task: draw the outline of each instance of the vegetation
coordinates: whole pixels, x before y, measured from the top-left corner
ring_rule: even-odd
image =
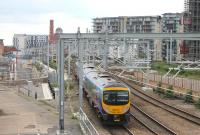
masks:
[[[173,68],[173,67],[177,67],[177,65],[172,65],[168,64],[165,62],[155,62],[151,64],[151,66],[152,70],[156,70],[157,71],[161,74],[163,74],[167,73],[170,67]]]
[[[179,65],[175,64],[168,64],[165,62],[155,62],[151,64],[152,71],[153,70],[159,71],[157,72],[162,75],[166,74],[169,70],[169,68],[175,68]],[[200,79],[200,71],[188,71],[181,69],[181,71],[178,75],[178,76],[185,77],[193,79]],[[169,73],[172,75],[176,74],[177,71],[175,70],[173,70]]]
[[[174,98],[174,95],[173,86],[171,85],[167,88],[170,89],[165,92],[165,97],[168,98]]]
[[[57,66],[56,62],[55,62],[51,60],[50,62],[49,60],[49,66],[54,69],[57,70]]]
[[[195,105],[196,107],[196,108],[200,109],[200,98],[199,98]]]
[[[75,89],[74,88],[74,87],[72,83],[68,81],[65,81],[64,84],[64,94],[66,98],[68,95],[69,90]],[[58,88],[59,86],[57,82],[52,82],[54,83],[50,83],[50,87],[53,88]]]
[[[154,92],[160,94],[164,94],[164,90],[160,87],[162,87],[162,83],[160,81],[157,85],[157,88],[153,89]]]
[[[186,77],[194,79],[200,79],[200,71],[195,70],[197,71],[188,71],[182,70],[179,75],[183,77]]]
[[[65,93],[65,97],[69,96],[68,95],[69,90],[75,89],[74,88],[73,84],[69,81],[65,81],[64,86]]]
[[[193,103],[194,102],[192,94],[192,90],[188,91],[186,95],[184,100],[185,100],[186,103]]]
[[[40,63],[36,62],[34,65],[39,72],[41,72],[43,68],[41,64],[40,66]]]
[[[54,83],[50,83],[51,87],[54,88],[58,88],[58,83],[56,82],[52,82]]]

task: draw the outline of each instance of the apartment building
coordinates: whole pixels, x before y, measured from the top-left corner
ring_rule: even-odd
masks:
[[[47,47],[48,43],[48,35],[33,35],[19,34],[15,34],[13,38],[13,45],[18,51],[18,55],[37,55],[42,52],[45,47]]]
[[[108,32],[115,33],[159,33],[161,30],[161,16],[120,16],[118,17],[112,17],[94,18],[93,21],[93,32],[96,33],[104,33],[107,28]],[[158,40],[148,40],[150,43],[150,49],[154,52],[152,56],[152,59],[155,60],[161,60],[161,42]],[[121,50],[123,50],[122,48]]]
[[[200,32],[200,4],[199,0],[185,0],[185,4],[184,19],[184,31],[187,32]],[[184,41],[184,42],[181,48],[182,51],[181,52],[182,54],[184,59],[189,60],[195,61],[200,59],[200,41]]]
[[[162,32],[165,33],[183,33],[184,29],[184,26],[182,21],[183,15],[182,13],[164,13],[162,16]],[[172,60],[174,61],[179,60],[181,59],[180,50],[180,45],[184,42],[180,40],[173,40],[172,43]],[[162,40],[162,59],[167,61],[169,60],[169,56],[167,60],[167,58],[170,54],[169,55],[170,49],[170,40]]]
[[[93,32],[96,33],[101,33],[105,31],[107,25],[107,28],[109,32],[118,33],[124,33],[122,32],[129,33],[134,33],[138,32],[140,33],[147,32],[145,33],[156,32],[160,32],[160,25],[161,17],[159,16],[120,16],[118,17],[112,17],[94,18],[93,21]]]
[[[48,35],[28,35],[26,39],[26,53],[35,56],[43,55],[45,53],[43,52],[47,53],[48,37]],[[46,51],[44,51],[45,49]]]
[[[25,45],[26,37],[28,35],[24,34],[14,34],[13,41],[13,45],[18,51],[18,55],[22,55],[25,53],[26,43]]]

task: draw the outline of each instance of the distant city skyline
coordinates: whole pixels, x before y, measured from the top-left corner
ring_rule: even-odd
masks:
[[[54,19],[55,28],[61,27],[65,33],[77,32],[77,27],[81,27],[81,32],[85,32],[88,27],[91,31],[92,25],[92,19],[98,17],[104,17],[127,16],[139,16],[160,15],[171,12],[171,13],[182,12],[184,9],[184,0],[122,0],[108,0],[103,0],[99,1],[95,0],[48,0],[7,0],[1,2],[0,7],[0,38],[4,39],[4,45],[12,45],[12,38],[14,34],[49,34],[49,23],[50,19]]]

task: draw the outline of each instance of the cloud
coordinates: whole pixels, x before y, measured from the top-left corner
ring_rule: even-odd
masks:
[[[103,0],[99,1],[95,0],[85,0],[85,6],[91,11],[93,11],[95,17],[96,16],[127,16],[146,15],[158,15],[167,12],[182,12],[183,10],[184,4],[184,0]]]
[[[126,16],[149,15],[160,15],[167,12],[179,12],[183,11],[184,4],[184,0],[7,0],[1,1],[0,8],[0,38],[4,38],[6,44],[12,44],[12,37],[14,33],[41,34],[49,34],[49,20],[54,18],[55,22],[55,27],[62,27],[64,32],[77,32],[77,27],[81,26],[81,32],[85,32],[86,28],[92,28],[92,18],[98,17],[117,16]]]
[[[92,24],[91,25],[91,20],[90,18],[86,19],[82,19],[77,17],[75,17],[72,15],[60,12],[56,12],[58,13],[54,13],[42,14],[38,15],[37,18],[38,23],[27,23],[27,21],[23,22],[15,23],[17,22],[7,23],[2,23],[1,21],[0,26],[1,30],[0,37],[1,38],[5,39],[5,44],[11,45],[12,43],[12,38],[14,34],[47,34],[48,36],[49,30],[49,23],[50,19],[53,19],[54,21],[54,29],[58,28],[56,27],[61,27],[65,33],[74,33],[76,32],[78,27],[82,28],[81,29],[81,32],[86,32],[86,28],[91,28]]]
[[[44,14],[39,17],[40,22],[47,22],[48,19],[48,23],[45,24],[48,26],[49,26],[49,20],[51,19],[55,20],[54,21],[55,30],[58,26],[59,27],[63,28],[63,31],[67,33],[74,33],[76,32],[78,27],[80,27],[83,31],[81,32],[85,32],[86,28],[91,28],[92,24],[91,23],[91,18],[81,19],[83,18],[76,17],[70,14],[59,12],[54,13]]]

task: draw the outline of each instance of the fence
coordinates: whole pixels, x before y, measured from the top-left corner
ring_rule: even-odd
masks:
[[[85,135],[99,135],[99,134],[93,125],[90,121],[87,116],[81,108],[80,109],[80,125]]]
[[[180,89],[191,90],[195,92],[200,92],[200,80],[189,79],[187,78],[177,77],[173,78],[172,76],[168,76],[164,77],[162,75],[154,74],[149,74],[148,77],[149,80],[155,82],[162,82],[162,84],[171,85]],[[138,79],[143,81],[145,78],[144,74],[140,72],[135,72],[135,77]]]

